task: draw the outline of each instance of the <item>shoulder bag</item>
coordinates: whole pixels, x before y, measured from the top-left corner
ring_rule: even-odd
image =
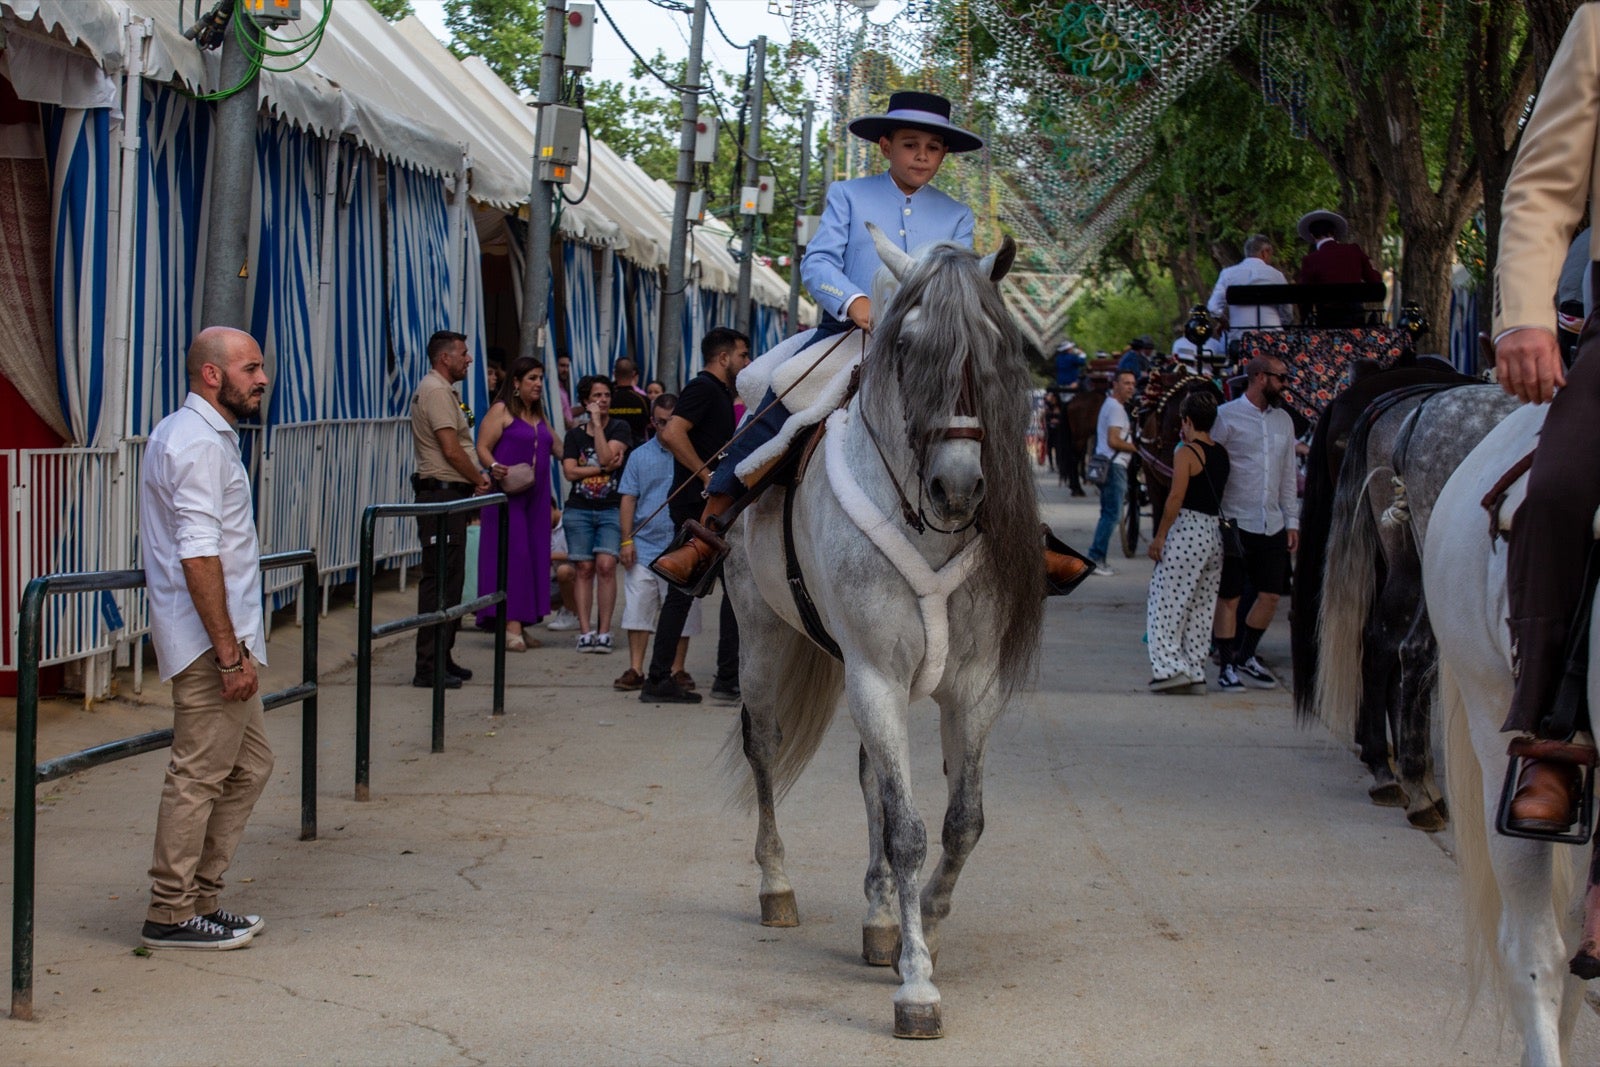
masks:
[[[1236,520],[1222,511],[1221,502],[1222,497],[1209,473],[1209,465],[1203,453],[1197,447],[1196,452],[1202,459],[1202,470],[1218,504],[1219,530],[1221,534],[1224,557],[1230,559],[1241,559],[1245,556],[1241,533]],[[1191,443],[1188,447],[1196,447]]]
[[[1113,457],[1096,453],[1090,456],[1086,463],[1084,476],[1086,481],[1093,485],[1103,486],[1108,479]]]

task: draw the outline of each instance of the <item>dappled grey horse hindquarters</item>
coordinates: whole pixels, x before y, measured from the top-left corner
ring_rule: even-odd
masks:
[[[1587,321],[1579,347],[1579,356],[1549,408],[1530,473],[1526,498],[1513,523],[1507,561],[1507,596],[1517,673],[1511,707],[1502,729],[1540,733],[1563,669],[1565,648],[1572,621],[1585,593],[1579,581],[1593,540],[1593,519],[1600,506],[1600,313]]]

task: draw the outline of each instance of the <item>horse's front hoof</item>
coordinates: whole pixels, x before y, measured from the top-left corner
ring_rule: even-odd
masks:
[[[770,927],[794,927],[800,924],[795,894],[791,889],[780,892],[760,894],[761,924]]]
[[[942,1025],[940,1004],[896,1004],[895,1006],[894,1037],[904,1039],[937,1039],[944,1037]]]
[[[862,929],[862,938],[863,944],[862,957],[869,965],[881,967],[893,966],[897,963],[900,947],[899,931],[897,926],[872,926],[864,925]]]
[[[1369,797],[1372,803],[1378,806],[1393,807],[1404,807],[1410,802],[1405,792],[1398,782],[1390,780],[1375,782],[1369,789]]]
[[[1407,819],[1414,828],[1430,833],[1440,832],[1445,829],[1448,823],[1447,807],[1444,799],[1435,802],[1415,811],[1407,811]]]

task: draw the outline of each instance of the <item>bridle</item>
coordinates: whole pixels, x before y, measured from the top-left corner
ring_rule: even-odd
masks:
[[[916,460],[917,472],[917,504],[912,504],[884,450],[862,403],[858,413],[898,499],[902,520],[919,535],[930,529],[937,533],[949,535],[962,533],[975,525],[981,516],[982,501],[966,522],[948,529],[937,526],[928,516],[925,509],[924,490],[927,452],[926,443],[913,440],[908,431],[907,444]],[[976,392],[969,350],[962,364],[962,381],[950,420],[938,436],[939,441],[970,440],[981,444],[987,435],[977,416]],[[903,363],[896,362],[896,385],[903,385]]]

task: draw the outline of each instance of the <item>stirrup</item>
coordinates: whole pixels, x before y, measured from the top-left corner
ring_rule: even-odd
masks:
[[[1595,747],[1564,741],[1553,741],[1528,738],[1515,738],[1508,745],[1509,759],[1496,816],[1496,831],[1504,836],[1556,843],[1583,845],[1590,840],[1594,822],[1595,769],[1597,754]],[[1577,766],[1581,775],[1576,825],[1577,829],[1563,833],[1519,829],[1511,826],[1511,807],[1527,759],[1537,759]]]
[[[1094,571],[1095,566],[1091,560],[1056,537],[1047,525],[1041,524],[1044,537],[1043,548],[1060,554],[1078,559],[1086,563],[1085,569],[1074,579],[1065,583],[1060,583],[1050,580],[1047,574],[1045,584],[1046,588],[1045,596],[1066,596],[1075,590]]]
[[[649,569],[672,587],[694,598],[704,597],[710,593],[722,572],[722,565],[728,551],[728,546],[720,533],[696,520],[690,519],[684,523],[662,556],[686,546],[692,539],[697,539],[712,551],[712,560],[693,582],[685,584],[655,566],[661,557],[650,562]]]

